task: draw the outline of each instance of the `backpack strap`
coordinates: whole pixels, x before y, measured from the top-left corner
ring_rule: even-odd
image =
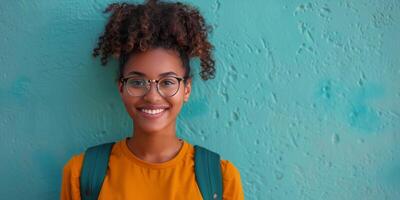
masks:
[[[109,156],[111,152],[114,142],[102,144],[88,148],[85,152],[84,157],[83,164],[81,172],[80,181],[80,194],[82,200],[97,200],[108,168]]]
[[[112,142],[90,147],[85,151],[83,164],[80,179],[80,192],[82,200],[97,200],[106,174],[110,155],[114,142]],[[204,200],[222,200],[223,191],[222,178],[222,174],[220,164],[220,155],[201,146],[195,145],[195,174],[197,183]]]
[[[223,190],[222,174],[220,164],[220,155],[201,146],[195,145],[195,174],[197,183],[202,194],[204,200],[222,200]]]

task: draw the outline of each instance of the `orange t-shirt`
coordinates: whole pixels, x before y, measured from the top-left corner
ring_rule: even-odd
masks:
[[[117,142],[113,147],[109,160],[109,167],[100,192],[99,200],[118,200],[135,199],[176,200],[180,199],[189,200],[201,200],[202,196],[195,180],[194,165],[194,146],[184,140],[183,145],[176,156],[167,162],[159,163],[150,163],[140,159],[133,154],[128,148],[126,138]],[[61,194],[61,200],[80,200],[80,184],[79,179],[84,153],[78,155],[74,155],[65,165],[63,171]],[[239,172],[235,166],[227,160],[221,160],[221,165],[223,180],[223,200],[240,200],[244,199],[244,195]]]

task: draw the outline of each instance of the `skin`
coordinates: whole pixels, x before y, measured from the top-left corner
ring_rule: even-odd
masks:
[[[182,140],[176,136],[176,119],[180,112],[184,102],[188,101],[191,91],[191,79],[188,79],[185,85],[181,80],[179,90],[174,96],[165,98],[158,93],[155,83],[151,84],[151,88],[145,96],[141,97],[136,97],[130,96],[123,86],[121,82],[118,82],[118,90],[127,112],[130,116],[134,125],[134,129],[131,137],[127,140],[127,144],[132,153],[139,158],[150,163],[160,163],[165,162],[173,158],[179,151],[183,144]],[[142,73],[146,79],[159,79],[161,73],[171,72],[175,73],[177,77],[183,77],[185,73],[185,69],[179,56],[175,51],[160,48],[156,48],[131,56],[124,67],[123,78],[133,71]],[[149,119],[143,116],[143,114],[138,108],[150,106],[148,105],[157,105],[168,106],[160,118],[153,119]]]

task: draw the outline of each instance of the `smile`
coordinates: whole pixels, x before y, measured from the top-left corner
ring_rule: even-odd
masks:
[[[160,118],[166,113],[169,108],[140,108],[138,109],[140,116],[141,116],[146,119],[151,120],[159,119]]]
[[[146,114],[155,115],[161,113],[167,109],[142,109],[139,111],[146,113]]]

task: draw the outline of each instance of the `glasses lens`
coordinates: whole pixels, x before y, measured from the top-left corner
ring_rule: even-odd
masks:
[[[172,96],[176,94],[179,88],[179,82],[177,78],[173,77],[165,77],[161,79],[160,80],[158,84],[158,88],[162,96],[168,97]]]
[[[126,84],[126,88],[129,94],[133,96],[141,96],[145,94],[147,90],[147,82],[145,79],[139,78],[131,78],[127,80]]]

